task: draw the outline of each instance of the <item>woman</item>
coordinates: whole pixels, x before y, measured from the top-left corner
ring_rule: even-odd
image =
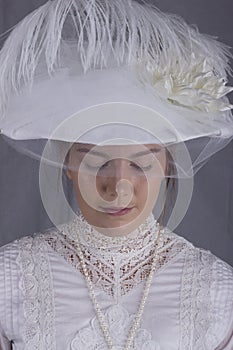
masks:
[[[0,349],[129,349],[184,350],[191,349],[233,349],[233,272],[231,267],[207,251],[196,248],[190,243],[163,226],[166,205],[172,195],[176,198],[166,225],[173,229],[184,215],[191,196],[193,174],[210,156],[229,142],[233,134],[233,124],[229,103],[225,95],[231,90],[226,86],[227,50],[224,45],[202,35],[179,19],[162,13],[152,6],[124,0],[74,1],[51,0],[23,20],[12,32],[0,55],[1,77],[0,88],[2,114],[1,129],[7,140],[20,150],[40,160],[40,189],[44,206],[55,228],[10,243],[0,250]],[[66,181],[73,186],[79,209],[77,214],[70,205],[64,192]]]

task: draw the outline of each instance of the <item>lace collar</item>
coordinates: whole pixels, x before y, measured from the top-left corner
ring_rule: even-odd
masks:
[[[168,233],[166,229],[161,230],[160,240],[157,240],[159,225],[151,213],[142,225],[127,235],[120,237],[110,237],[103,234],[98,231],[86,221],[82,214],[78,213],[77,218],[72,222],[61,226],[59,230],[46,238],[49,245],[60,255],[76,269],[84,274],[77,251],[76,241],[78,236],[89,275],[94,286],[104,291],[118,302],[120,297],[126,294],[138,285],[145,281],[150,272],[154,251],[156,246],[159,254],[156,267],[156,271],[165,265],[184,249],[186,245],[183,240],[177,239],[175,234]]]
[[[87,248],[97,250],[116,252],[127,253],[127,252],[138,251],[144,248],[149,245],[154,244],[156,238],[159,225],[155,219],[152,213],[148,216],[144,223],[143,223],[136,229],[130,233],[124,236],[118,237],[111,237],[103,234],[96,230],[93,226],[88,223],[80,211],[79,211],[75,220],[70,224],[63,228],[62,232],[63,231],[68,237],[74,241],[77,239],[77,234],[82,245]]]

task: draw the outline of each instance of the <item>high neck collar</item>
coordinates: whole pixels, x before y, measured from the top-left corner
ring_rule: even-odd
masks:
[[[153,242],[157,236],[158,224],[154,217],[152,213],[146,219],[138,228],[124,236],[120,236],[114,237],[108,236],[96,230],[93,226],[89,224],[80,211],[78,211],[76,219],[73,222],[70,228],[70,234],[72,239],[76,240],[78,235],[81,244],[89,248],[95,249],[99,249],[107,251],[110,250],[121,251],[126,251],[139,250],[143,248],[148,244]]]

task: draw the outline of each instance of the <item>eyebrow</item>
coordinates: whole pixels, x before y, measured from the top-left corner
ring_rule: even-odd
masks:
[[[89,153],[93,155],[95,155],[108,159],[109,157],[109,155],[107,153],[101,152],[94,150],[89,149],[84,147],[80,148],[78,148],[77,151],[83,153]],[[163,148],[150,148],[150,149],[143,151],[141,151],[137,153],[131,155],[130,158],[135,158],[146,155],[152,153],[160,152],[159,151]]]
[[[77,151],[81,153],[89,153],[93,155],[95,155],[106,158],[108,159],[109,157],[107,153],[106,155],[106,153],[93,150],[86,148],[78,148]]]

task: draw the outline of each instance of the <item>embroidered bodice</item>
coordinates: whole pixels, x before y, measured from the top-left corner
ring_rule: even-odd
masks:
[[[77,255],[75,243],[78,234],[85,260],[91,279],[95,286],[101,288],[110,295],[117,301],[119,297],[124,295],[134,287],[141,283],[145,280],[149,273],[158,233],[158,224],[151,213],[147,220],[134,231],[125,236],[119,237],[113,237],[107,236],[99,232],[90,225],[80,213],[76,219],[72,224],[61,226],[62,237],[47,237],[47,242],[61,255],[76,268],[77,268],[83,273],[78,255]],[[185,244],[183,241],[175,242],[169,234],[162,229],[162,237],[158,245],[159,258],[157,263],[156,270],[158,270],[182,250]]]
[[[16,241],[0,249],[0,263],[2,267],[0,271],[0,350],[10,350],[9,340],[13,341],[15,350],[108,350],[97,320],[87,289],[76,247],[76,235],[78,234],[85,259],[94,287],[97,299],[103,313],[114,343],[114,349],[122,350],[137,309],[149,271],[158,231],[158,225],[151,214],[139,228],[125,237],[112,238],[102,234],[89,225],[80,214],[74,222],[63,225],[58,229],[54,229],[28,237]],[[233,275],[232,268],[209,252],[196,248],[189,242],[164,228],[158,248],[158,260],[142,319],[134,340],[131,350],[233,350]]]

